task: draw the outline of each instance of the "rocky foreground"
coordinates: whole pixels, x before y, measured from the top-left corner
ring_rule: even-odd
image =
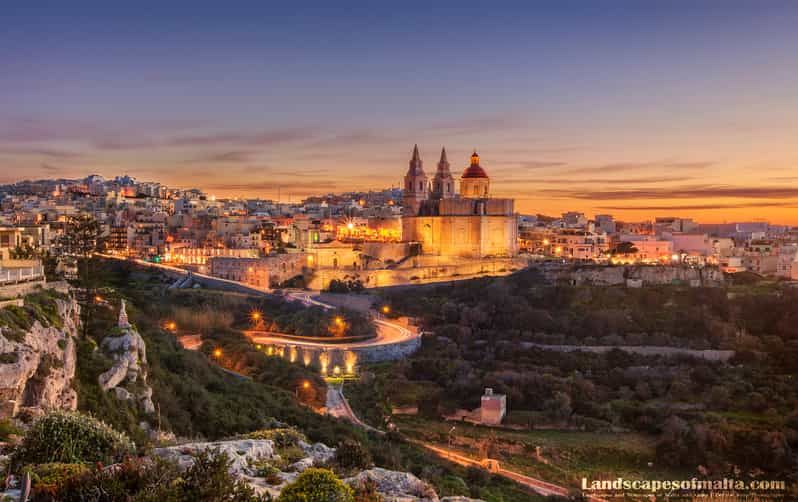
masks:
[[[320,443],[313,444],[300,440],[297,444],[305,456],[267,478],[262,476],[264,462],[270,465],[280,465],[280,456],[273,440],[242,439],[227,441],[187,443],[181,445],[155,449],[154,455],[175,461],[186,470],[194,460],[194,453],[208,449],[225,452],[232,461],[231,473],[237,477],[244,480],[260,495],[268,494],[276,498],[284,488],[295,480],[300,473],[309,468],[324,466],[331,462],[335,456],[336,449]],[[440,498],[432,486],[410,473],[394,471],[376,467],[361,471],[343,481],[354,488],[365,483],[371,483],[385,502],[479,502],[478,500],[459,496]]]

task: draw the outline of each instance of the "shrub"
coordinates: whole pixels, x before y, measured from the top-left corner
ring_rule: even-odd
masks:
[[[282,478],[279,476],[280,470],[267,460],[260,460],[251,465],[254,470],[256,476],[263,478],[269,485],[277,485],[282,482]]]
[[[354,502],[354,494],[352,489],[335,476],[333,472],[326,469],[309,468],[297,477],[296,481],[283,489],[276,502]]]
[[[355,502],[383,502],[384,498],[378,493],[376,480],[366,479],[354,486],[354,498]]]
[[[0,422],[0,441],[8,441],[11,435],[20,435],[21,431],[15,424],[8,419],[2,419]]]
[[[86,473],[88,469],[84,464],[74,463],[45,463],[26,467],[24,470],[30,474],[32,485],[32,491],[34,500],[51,498],[55,497],[57,491],[67,480]]]
[[[361,469],[367,469],[371,464],[372,460],[368,451],[357,441],[353,439],[345,439],[337,448],[335,456],[335,462],[340,466],[346,469],[350,469],[354,468]]]
[[[270,440],[274,441],[275,446],[279,447],[296,446],[299,441],[307,442],[307,438],[300,432],[293,428],[278,428],[274,429],[265,429],[248,433],[245,437],[249,439],[260,440]]]
[[[223,501],[246,502],[259,500],[252,488],[243,481],[235,478],[229,472],[231,461],[225,453],[203,450],[195,455],[194,462],[183,477],[183,482],[180,486],[180,496],[177,500],[216,501]]]
[[[284,462],[285,462],[286,466],[305,458],[305,454],[303,450],[296,446],[288,446],[284,447],[278,448],[277,447],[276,452]]]
[[[33,502],[82,502],[88,500],[97,502],[134,501],[195,501],[256,502],[260,500],[246,483],[233,477],[229,471],[230,461],[226,454],[213,451],[204,451],[197,454],[191,467],[183,473],[175,462],[157,458],[150,459],[128,458],[120,464],[105,468],[98,468],[66,479],[48,493],[34,492]]]
[[[12,465],[18,467],[25,464],[102,462],[107,463],[116,462],[135,451],[135,446],[128,437],[94,418],[75,412],[63,412],[59,411],[50,413],[37,420],[24,437],[21,443],[12,454]]]

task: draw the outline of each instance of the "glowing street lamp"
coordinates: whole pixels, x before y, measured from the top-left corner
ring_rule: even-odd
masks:
[[[219,348],[217,348],[213,350],[213,356],[218,359],[219,358],[222,356],[222,350]]]
[[[261,315],[260,312],[256,311],[254,311],[251,313],[251,317],[253,321],[257,321],[261,319]]]
[[[390,313],[391,308],[387,305],[384,305],[381,310],[382,310],[383,313],[386,314]]]

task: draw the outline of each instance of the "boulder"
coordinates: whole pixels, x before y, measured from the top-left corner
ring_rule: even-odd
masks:
[[[336,449],[328,446],[322,443],[309,444],[309,443],[299,440],[298,445],[306,455],[312,459],[314,465],[319,465],[326,464],[334,458]]]
[[[381,468],[374,468],[359,473],[355,476],[344,480],[349,485],[355,487],[370,482],[374,483],[378,492],[389,502],[439,502],[438,497],[432,486],[410,473],[394,471]]]
[[[247,475],[251,476],[256,473],[249,466],[262,459],[271,459],[275,458],[274,443],[270,440],[260,440],[242,439],[227,441],[190,443],[174,446],[154,449],[154,454],[160,457],[177,461],[178,465],[185,469],[191,466],[193,462],[193,454],[206,450],[214,450],[226,453],[231,461],[230,472],[235,475]]]

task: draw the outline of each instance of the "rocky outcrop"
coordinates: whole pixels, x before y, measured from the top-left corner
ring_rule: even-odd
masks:
[[[113,333],[102,340],[101,349],[114,360],[113,366],[98,377],[98,383],[105,392],[113,390],[117,398],[123,400],[137,400],[144,412],[148,414],[154,413],[155,409],[152,399],[152,390],[147,384],[146,379],[147,375],[146,368],[147,363],[145,342],[134,326],[129,322],[124,301],[121,302],[118,324]]]
[[[176,461],[181,468],[186,469],[193,464],[193,455],[199,452],[207,450],[215,450],[227,454],[231,462],[231,472],[236,475],[251,474],[250,466],[260,460],[267,460],[274,459],[276,455],[273,440],[264,440],[243,439],[227,441],[186,443],[182,445],[155,449],[155,454],[159,457]]]
[[[277,497],[283,488],[295,480],[299,473],[310,467],[322,467],[329,464],[334,458],[336,450],[321,443],[311,444],[300,440],[296,444],[306,456],[279,471],[269,482],[264,478],[260,469],[265,463],[272,465],[285,465],[280,462],[280,451],[272,440],[238,439],[226,441],[189,443],[176,446],[154,449],[154,455],[177,462],[184,469],[190,467],[197,452],[208,450],[214,450],[226,453],[231,461],[230,473],[244,480],[259,494]],[[355,488],[367,484],[374,486],[385,502],[480,502],[466,497],[451,497],[440,499],[432,486],[409,473],[393,471],[380,468],[365,470],[343,481]]]
[[[361,472],[354,477],[343,480],[349,485],[355,487],[369,483],[374,485],[378,493],[382,495],[386,502],[438,502],[439,498],[432,486],[409,473],[392,471],[381,468],[375,468]]]
[[[176,461],[183,469],[188,468],[193,462],[193,455],[203,450],[214,450],[226,453],[231,461],[231,473],[247,482],[258,494],[276,497],[284,487],[295,480],[299,473],[310,467],[323,465],[334,457],[336,450],[321,443],[311,444],[300,440],[297,445],[306,456],[302,459],[288,466],[285,471],[277,472],[278,484],[270,484],[263,478],[259,476],[258,466],[265,462],[278,464],[281,459],[273,440],[238,439],[227,441],[190,443],[181,445],[155,449],[154,454],[160,457]]]
[[[77,395],[71,384],[75,374],[76,356],[75,338],[78,334],[79,307],[75,299],[51,299],[56,304],[58,321],[36,318],[27,330],[21,330],[15,326],[0,326],[0,403],[0,417],[5,418],[15,417],[24,412],[36,416],[48,410],[74,410],[77,406]],[[36,305],[27,310],[14,306],[13,315],[35,317],[41,306]]]
[[[632,265],[620,266],[598,265],[587,265],[579,266],[568,265],[559,267],[547,267],[541,269],[548,282],[567,282],[574,285],[589,284],[604,286],[638,284],[643,286],[680,283],[693,286],[711,287],[722,285],[724,281],[723,273],[716,267],[697,268],[681,266]]]

